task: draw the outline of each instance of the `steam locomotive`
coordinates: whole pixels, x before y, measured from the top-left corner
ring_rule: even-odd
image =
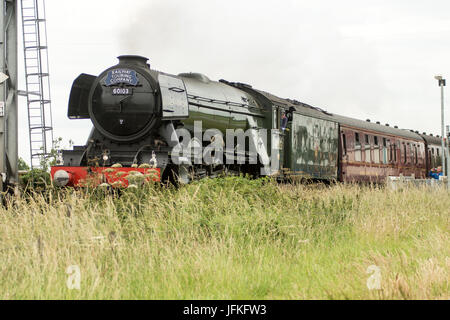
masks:
[[[441,141],[438,137],[396,127],[340,116],[292,99],[283,99],[245,84],[221,80],[217,82],[200,73],[168,74],[150,69],[147,58],[127,55],[118,57],[119,63],[97,76],[82,74],[74,81],[70,96],[68,112],[69,119],[90,119],[94,126],[86,144],[62,151],[60,164],[52,168],[52,178],[57,186],[82,187],[88,180],[105,185],[131,186],[128,176],[139,174],[155,181],[175,179],[182,183],[208,176],[213,177],[225,172],[272,176],[281,179],[307,179],[352,182],[383,182],[387,176],[413,175],[417,178],[425,178],[430,169],[441,165]]]

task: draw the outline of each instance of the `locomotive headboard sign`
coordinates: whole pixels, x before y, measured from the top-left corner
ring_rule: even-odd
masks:
[[[189,107],[187,93],[183,80],[178,78],[162,74],[159,74],[158,80],[160,85],[162,100],[162,107],[163,113],[162,118],[168,120],[174,120],[185,119],[189,117]]]
[[[109,87],[110,86],[112,86],[120,84],[124,84],[132,86],[136,86],[139,84],[139,80],[136,71],[128,69],[122,69],[124,68],[120,69],[116,69],[109,71],[105,80],[105,85]]]

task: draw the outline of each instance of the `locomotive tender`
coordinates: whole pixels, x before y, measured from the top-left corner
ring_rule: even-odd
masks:
[[[71,90],[68,115],[72,119],[90,119],[94,126],[86,145],[63,151],[61,164],[52,168],[52,177],[56,185],[73,187],[82,186],[92,176],[98,184],[128,186],[126,176],[132,172],[148,176],[149,171],[155,174],[153,180],[166,180],[174,177],[184,184],[193,179],[209,176],[213,177],[223,172],[248,173],[254,175],[269,175],[277,178],[331,180],[349,182],[383,182],[388,176],[413,175],[417,178],[425,178],[430,169],[440,165],[440,139],[416,132],[333,114],[294,100],[283,99],[241,83],[233,83],[223,80],[216,82],[201,74],[195,73],[186,73],[176,76],[152,70],[145,57],[135,56],[120,56],[118,65],[111,67],[98,76],[83,74],[76,79]],[[227,131],[246,132],[247,142],[233,140],[231,148],[220,133],[228,138]],[[174,156],[174,148],[193,150],[182,161]],[[227,161],[215,161],[217,146],[225,154]],[[190,133],[191,141],[184,141],[180,130]],[[213,128],[220,135],[204,134]],[[206,152],[213,161],[202,160]],[[198,124],[202,127],[198,136]],[[264,140],[263,133],[269,133]]]

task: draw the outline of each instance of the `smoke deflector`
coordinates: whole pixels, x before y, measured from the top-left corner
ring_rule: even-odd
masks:
[[[189,108],[187,92],[184,83],[182,79],[162,74],[159,74],[158,78],[160,86],[162,99],[163,115],[163,119],[168,120],[178,120],[185,119],[189,117]]]

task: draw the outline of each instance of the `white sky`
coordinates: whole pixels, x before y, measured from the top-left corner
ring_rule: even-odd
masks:
[[[80,0],[74,1],[46,0],[46,6],[55,137],[62,137],[67,145],[70,139],[81,145],[85,143],[92,126],[89,120],[67,120],[67,105],[72,82],[81,73],[97,74],[117,63],[116,56],[123,54],[139,54],[148,57],[153,68],[169,73],[202,72],[214,80],[225,79],[231,81],[244,82],[282,97],[296,99],[342,115],[366,119],[440,135],[440,95],[434,75],[439,74],[450,75],[450,1],[440,0],[342,0],[338,1],[270,0],[127,0]],[[27,124],[25,99],[20,98],[20,156],[29,161]],[[446,110],[450,124],[450,106],[446,102]]]

